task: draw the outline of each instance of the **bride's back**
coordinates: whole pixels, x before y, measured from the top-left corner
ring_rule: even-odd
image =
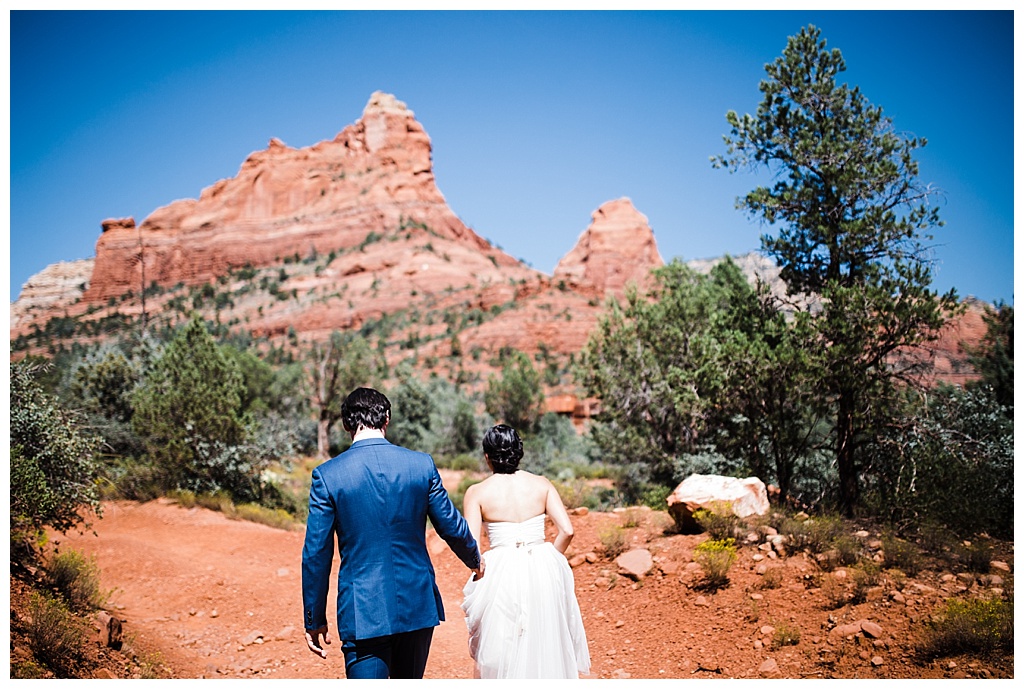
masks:
[[[512,474],[494,474],[475,486],[474,491],[478,497],[482,519],[486,522],[521,522],[546,512],[546,507],[549,490],[553,490],[553,486],[546,478],[520,470]]]

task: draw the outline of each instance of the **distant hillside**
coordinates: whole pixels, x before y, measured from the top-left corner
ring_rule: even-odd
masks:
[[[609,296],[621,296],[629,283],[647,286],[652,269],[664,264],[646,217],[626,198],[610,200],[592,212],[592,220],[549,277],[506,254],[469,229],[448,207],[434,179],[430,138],[405,104],[386,93],[373,93],[361,117],[330,140],[297,150],[275,139],[243,162],[238,174],[202,190],[199,198],[171,202],[137,224],[133,218],[103,220],[94,259],[55,264],[29,279],[11,310],[12,354],[47,353],[55,347],[101,340],[128,326],[138,328],[144,314],[149,328],[173,327],[194,310],[231,330],[250,333],[266,347],[297,349],[336,330],[360,330],[384,351],[391,364],[413,358],[419,367],[476,388],[498,369],[501,352],[517,349],[533,356],[552,397],[569,396],[562,409],[574,406],[569,362],[583,348]],[[949,327],[932,355],[936,377],[961,383],[972,376],[961,342],[976,342],[984,332],[981,304],[972,304],[962,321]],[[753,252],[733,258],[749,278],[760,277],[781,297],[785,292],[775,264]],[[720,258],[689,262],[696,270],[707,271]]]

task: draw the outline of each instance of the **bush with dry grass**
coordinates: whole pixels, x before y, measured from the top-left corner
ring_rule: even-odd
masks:
[[[72,611],[86,613],[101,609],[110,594],[101,589],[99,569],[94,558],[87,558],[72,548],[52,554],[47,564],[45,581],[46,585],[59,594]]]
[[[971,600],[949,599],[930,626],[928,633],[918,650],[931,657],[948,656],[975,653],[983,654],[1012,653],[1014,649],[1013,601],[998,599],[975,599]]]
[[[693,559],[701,568],[705,576],[705,583],[708,587],[715,588],[722,587],[728,583],[728,571],[737,559],[737,550],[733,537],[723,539],[709,539],[701,543],[695,548]]]

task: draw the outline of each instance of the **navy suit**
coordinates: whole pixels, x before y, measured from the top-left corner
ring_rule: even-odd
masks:
[[[302,558],[302,580],[305,629],[313,630],[326,625],[326,605],[336,536],[340,558],[337,589],[337,636],[344,642],[385,637],[426,629],[427,649],[432,629],[444,619],[443,605],[425,543],[426,518],[470,570],[480,566],[480,552],[465,520],[451,502],[430,455],[396,446],[381,437],[356,441],[347,451],[313,469],[309,508]]]

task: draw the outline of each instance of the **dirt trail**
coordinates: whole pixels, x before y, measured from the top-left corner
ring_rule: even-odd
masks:
[[[995,578],[963,580],[938,566],[906,580],[897,596],[891,582],[870,590],[865,601],[837,606],[827,604],[838,587],[851,587],[852,574],[839,570],[825,576],[803,552],[773,559],[755,545],[744,546],[729,573],[729,586],[714,592],[700,590],[701,573],[693,561],[693,550],[706,536],[666,532],[666,513],[631,510],[619,513],[572,514],[576,536],[567,554],[575,563],[574,576],[592,660],[591,678],[629,679],[784,678],[888,678],[1013,677],[1013,657],[919,659],[915,649],[932,616],[948,597],[996,596]],[[105,502],[104,516],[93,525],[97,534],[68,534],[54,540],[96,558],[104,588],[114,590],[108,606],[125,621],[124,631],[138,654],[157,655],[176,678],[258,677],[327,679],[345,676],[336,637],[325,661],[308,652],[302,637],[300,566],[303,530],[285,531],[224,516],[202,508],[186,509],[165,499],[145,503]],[[425,676],[432,679],[473,677],[461,601],[469,571],[432,531],[427,538],[448,620],[436,628]],[[611,529],[626,534],[627,545],[652,555],[656,566],[638,582],[624,576],[602,552],[602,538]],[[874,623],[874,637],[860,632],[834,633],[864,620]],[[999,558],[1013,563],[1012,543],[1006,543]],[[785,630],[792,644],[778,645],[779,629]],[[1012,574],[1004,572],[1005,585],[1012,588]],[[335,588],[332,582],[329,609],[333,611]]]
[[[200,508],[186,509],[163,500],[145,503],[119,502],[105,503],[104,516],[94,524],[98,537],[88,534],[69,534],[58,541],[97,559],[104,587],[115,589],[108,605],[125,620],[124,633],[137,638],[139,647],[156,651],[177,678],[260,676],[276,678],[335,678],[345,676],[336,636],[325,660],[310,654],[302,638],[300,565],[303,531],[285,531],[245,521],[230,520],[220,513]],[[448,619],[436,629],[425,676],[436,678],[472,678],[473,666],[467,654],[467,635],[461,608],[460,578],[468,576],[468,571],[432,532],[429,542]],[[329,607],[333,610],[335,590],[332,583]]]

